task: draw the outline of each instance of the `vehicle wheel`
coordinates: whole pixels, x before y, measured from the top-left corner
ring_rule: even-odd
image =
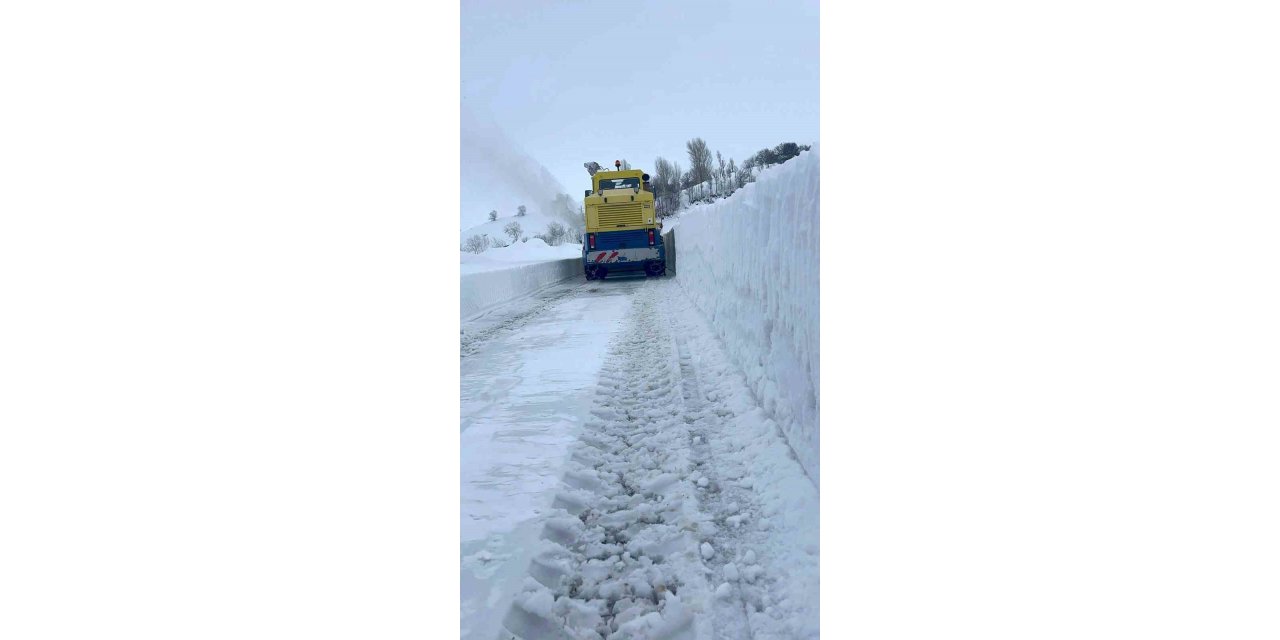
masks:
[[[646,263],[645,268],[646,275],[651,276],[658,276],[664,274],[665,268],[661,262],[656,261],[653,261]]]

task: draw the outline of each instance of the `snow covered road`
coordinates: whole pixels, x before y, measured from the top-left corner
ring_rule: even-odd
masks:
[[[733,367],[702,316],[672,279],[587,282],[573,280],[463,325],[461,547],[462,638],[691,638],[809,638],[818,636],[818,492],[791,453],[778,428],[755,403],[740,371]]]

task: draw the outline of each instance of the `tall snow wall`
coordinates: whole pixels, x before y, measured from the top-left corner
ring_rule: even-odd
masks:
[[[466,319],[493,306],[527,295],[545,286],[582,274],[582,262],[579,257],[528,264],[517,265],[507,268],[461,275],[460,290],[460,303],[461,319]]]
[[[757,180],[723,200],[694,207],[681,214],[675,232],[679,247],[677,281],[709,319],[734,361],[743,371],[757,400],[778,424],[799,461],[816,485],[819,479],[819,151],[817,147],[760,174]]]

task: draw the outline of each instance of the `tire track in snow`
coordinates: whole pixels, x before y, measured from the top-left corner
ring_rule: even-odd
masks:
[[[689,433],[681,417],[680,393],[665,322],[655,322],[657,289],[647,281],[635,297],[627,328],[612,342],[597,390],[598,403],[584,427],[580,445],[572,456],[553,506],[560,511],[546,523],[543,545],[531,563],[528,577],[503,620],[507,639],[657,639],[700,640],[708,637],[700,607],[710,599],[698,550],[702,520],[689,478]]]
[[[714,339],[699,326],[700,316],[691,315],[689,304],[674,287],[664,301],[666,318],[672,323],[682,379],[682,395],[686,406],[685,419],[689,426],[695,471],[693,478],[702,510],[710,517],[710,557],[706,559],[709,582],[715,585],[716,603],[715,639],[748,638],[753,640],[796,637],[785,619],[787,612],[775,606],[781,599],[775,591],[777,568],[768,556],[769,536],[761,502],[754,490],[756,481],[740,455],[740,445],[731,437],[736,413],[726,400],[731,393],[724,378],[705,380],[699,375],[698,356],[709,356],[708,350],[717,348]],[[690,340],[697,340],[699,349],[690,348]]]
[[[707,408],[686,341],[678,328],[673,332],[681,377],[681,393],[684,406],[683,419],[689,426],[691,448],[694,453],[694,479],[704,512],[709,510],[714,514],[711,526],[724,527],[725,519],[719,512],[727,510],[723,500],[727,486],[714,464],[707,440],[715,429],[708,423],[714,420],[714,413]],[[737,546],[720,536],[715,536],[714,546],[710,541],[703,542],[699,550],[708,566],[707,579],[713,584],[722,584],[726,587],[716,587],[714,609],[716,616],[715,635],[716,639],[751,638],[747,606],[738,593],[734,595],[732,585],[719,579],[724,578],[727,558],[734,554]]]
[[[768,640],[817,637],[816,493],[787,450],[773,423],[765,419],[698,312],[670,280],[650,280],[637,291],[626,327],[612,341],[596,393],[596,400],[553,505],[558,511],[545,525],[542,547],[532,562],[522,590],[504,616],[504,639],[590,639]],[[778,495],[791,502],[797,493],[813,516],[791,524]],[[761,493],[761,482],[778,485],[774,493]]]

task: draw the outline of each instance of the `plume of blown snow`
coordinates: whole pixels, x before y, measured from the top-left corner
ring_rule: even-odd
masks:
[[[485,222],[489,211],[498,210],[501,217],[513,216],[519,205],[526,205],[529,212],[536,212],[571,224],[576,222],[576,211],[556,204],[556,196],[564,192],[564,188],[543,165],[517,146],[493,119],[464,105],[461,110],[460,135],[461,148],[460,169],[461,179],[460,192],[461,210],[460,229],[466,229]]]

